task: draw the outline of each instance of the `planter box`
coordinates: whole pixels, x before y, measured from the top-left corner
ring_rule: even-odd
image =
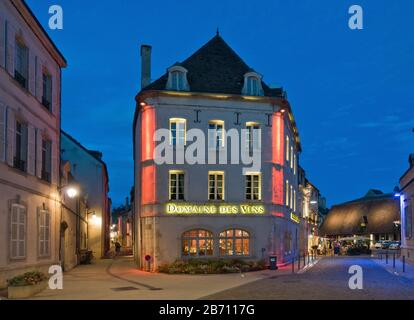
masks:
[[[11,299],[22,299],[31,297],[47,288],[48,285],[48,281],[43,281],[35,285],[21,286],[14,286],[16,287],[10,286],[8,288],[8,298]]]

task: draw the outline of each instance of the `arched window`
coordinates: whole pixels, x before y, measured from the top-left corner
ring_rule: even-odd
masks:
[[[220,233],[219,245],[220,247],[220,256],[248,256],[250,251],[249,249],[250,245],[250,235],[247,231],[239,229],[229,229]]]
[[[258,96],[259,94],[259,82],[258,78],[254,77],[255,76],[251,76],[247,78],[247,93],[252,96]]]
[[[262,77],[261,75],[253,71],[249,71],[251,72],[247,72],[244,76],[244,85],[242,90],[242,94],[250,96],[263,96],[264,94],[261,81]]]
[[[189,86],[187,78],[187,70],[183,67],[179,65],[175,65],[168,69],[168,71],[167,90],[182,91],[189,91]]]
[[[172,72],[171,73],[171,89],[179,91],[184,90],[184,73],[180,71],[174,71]]]
[[[194,229],[196,230],[191,230],[183,233],[182,238],[182,256],[213,256],[213,236],[212,232],[206,230],[200,229]]]

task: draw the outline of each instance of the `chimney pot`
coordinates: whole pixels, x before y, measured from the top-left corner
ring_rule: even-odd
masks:
[[[142,89],[148,86],[151,82],[151,53],[152,47],[149,45],[141,45],[141,89]]]

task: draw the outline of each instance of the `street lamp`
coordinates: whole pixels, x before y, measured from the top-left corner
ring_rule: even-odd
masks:
[[[69,186],[66,191],[66,193],[68,196],[68,197],[72,199],[76,197],[79,193],[78,189],[74,186]]]

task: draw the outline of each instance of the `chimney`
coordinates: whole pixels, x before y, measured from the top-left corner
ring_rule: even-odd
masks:
[[[151,82],[151,51],[152,47],[149,45],[141,45],[141,89],[142,89],[148,86]]]

